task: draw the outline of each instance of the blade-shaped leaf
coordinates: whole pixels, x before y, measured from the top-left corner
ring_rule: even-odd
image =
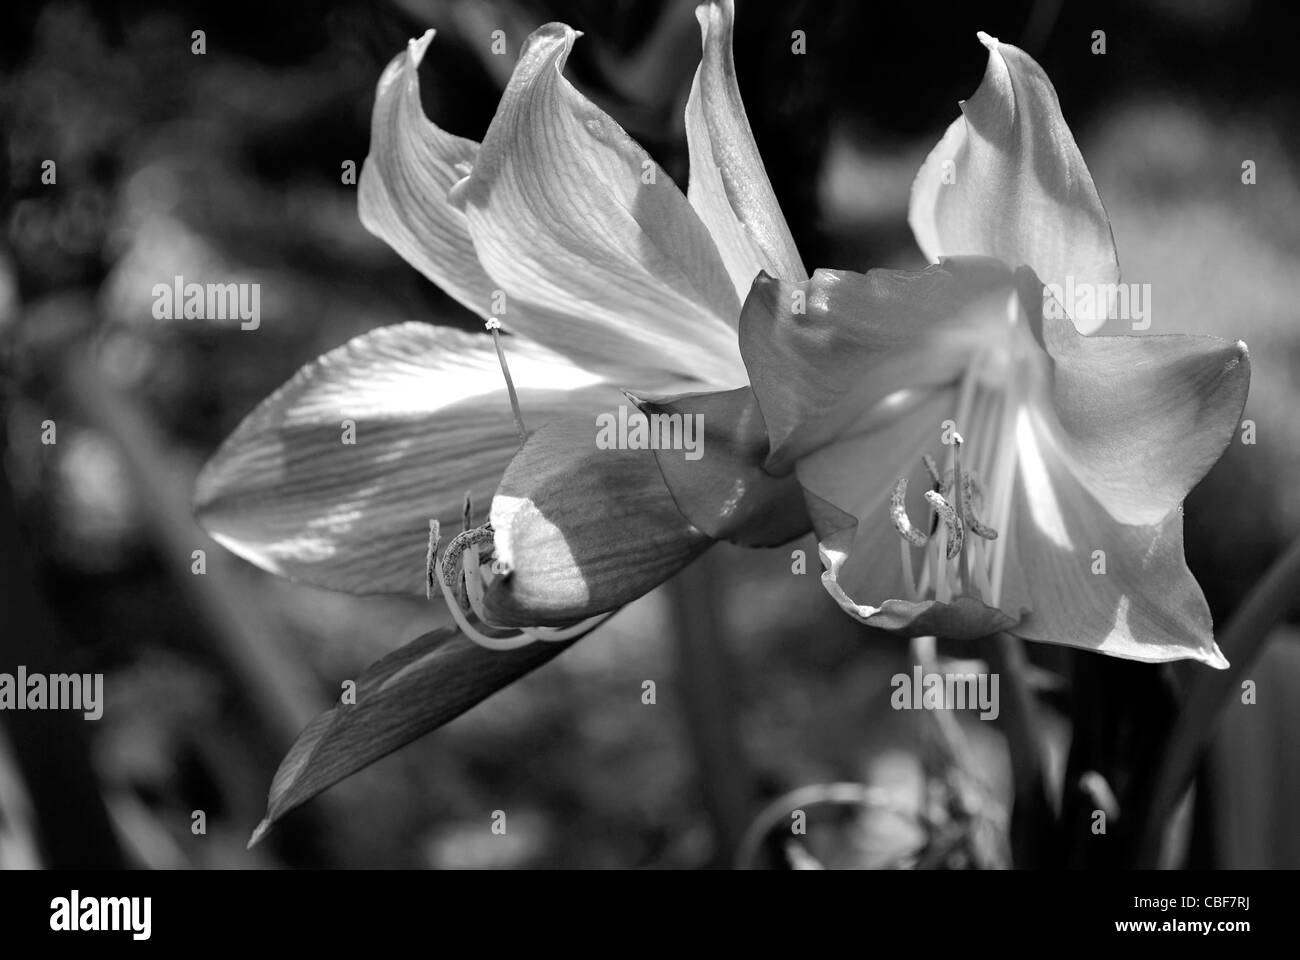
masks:
[[[540,642],[509,651],[488,650],[448,627],[425,634],[370,665],[357,680],[356,704],[339,704],[318,716],[303,730],[280,765],[270,788],[266,815],[252,835],[248,846],[256,844],[281,817],[331,786],[456,717],[505,686],[556,656],[573,642]]]

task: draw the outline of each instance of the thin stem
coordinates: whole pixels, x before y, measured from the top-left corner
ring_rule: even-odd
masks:
[[[1000,710],[1008,742],[1014,780],[1014,802],[1011,819],[1011,840],[1013,863],[1018,869],[1039,866],[1044,850],[1042,842],[1049,824],[1050,808],[1044,774],[1043,748],[1037,733],[1039,726],[1037,706],[1027,680],[1026,657],[1020,639],[1005,633],[991,637],[990,666],[1002,679],[1009,696]]]
[[[755,795],[754,777],[739,729],[737,666],[727,640],[725,624],[721,618],[719,560],[712,554],[706,554],[669,582],[676,649],[676,676],[684,724],[694,757],[703,804],[713,832],[715,846],[713,864],[721,867],[734,861]]]
[[[500,337],[500,321],[493,318],[487,321],[486,325],[492,336],[496,351],[506,384],[521,447],[526,443],[528,435],[523,422],[521,410]]]
[[[1140,823],[1137,865],[1152,868],[1159,860],[1165,826],[1178,802],[1188,788],[1204,752],[1215,732],[1231,693],[1236,690],[1266,643],[1273,626],[1294,608],[1300,580],[1300,538],[1296,539],[1256,584],[1234,612],[1220,636],[1220,647],[1233,664],[1226,670],[1201,670],[1177,719]]]

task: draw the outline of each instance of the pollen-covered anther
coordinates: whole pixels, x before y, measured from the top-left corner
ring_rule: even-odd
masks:
[[[433,600],[438,586],[439,570],[437,564],[437,550],[440,540],[440,525],[438,520],[430,518],[428,544],[426,558],[426,599]]]
[[[983,498],[973,475],[965,474],[962,479],[962,488],[960,492],[961,502],[961,511],[966,523],[973,534],[989,541],[996,540],[999,534],[997,530],[984,524],[978,517],[976,511],[976,504]]]
[[[935,491],[926,491],[924,495],[926,500],[935,510],[939,517],[949,528],[949,534],[946,552],[947,559],[953,559],[958,556],[962,548],[964,540],[964,526],[958,512],[945,498]]]
[[[904,539],[913,546],[920,548],[925,547],[929,540],[929,536],[912,525],[907,513],[905,500],[908,483],[907,478],[901,478],[895,483],[890,502],[890,514],[894,527]]]
[[[491,523],[465,530],[451,540],[439,561],[435,559],[439,536],[439,521],[430,520],[429,552],[426,561],[426,588],[431,600],[435,585],[440,589],[452,617],[462,633],[477,644],[493,650],[512,650],[536,641],[557,642],[567,641],[588,632],[613,614],[608,613],[595,616],[566,627],[505,627],[492,623],[485,610],[484,591],[495,579],[511,575],[511,567],[508,563],[491,555],[491,549],[486,557],[479,552],[485,547],[494,548],[495,540]]]
[[[441,581],[448,586],[452,586],[461,578],[463,569],[463,556],[466,549],[472,546],[476,548],[483,543],[494,543],[492,528],[489,523],[482,527],[472,528],[459,534],[450,542],[443,555],[441,563]]]

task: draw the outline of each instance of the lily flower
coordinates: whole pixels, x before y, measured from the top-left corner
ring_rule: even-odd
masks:
[[[1120,277],[1108,220],[1044,71],[1026,53],[980,33],[990,57],[982,84],[921,168],[913,190],[909,219],[923,252],[939,263],[922,271],[818,272],[807,282],[759,278],[741,316],[741,348],[770,438],[769,472],[794,469],[805,491],[824,563],[823,585],[845,611],[869,626],[893,635],[975,638],[1000,631],[1149,663],[1187,658],[1224,668],[1206,602],[1184,559],[1181,503],[1189,490],[1221,455],[1237,427],[1249,385],[1246,345],[1197,336],[1084,336],[1061,304],[1044,295],[1044,284],[1114,283]],[[1074,318],[1094,330],[1098,317]]]
[[[739,95],[732,60],[733,3],[726,0],[698,8],[704,51],[685,112],[692,180],[685,195],[636,142],[565,79],[562,70],[578,33],[564,24],[546,24],[529,36],[482,144],[450,134],[427,120],[419,99],[418,69],[435,35],[430,29],[390,63],[377,84],[370,149],[359,183],[360,221],[430,280],[487,322],[491,337],[416,322],[381,328],[356,338],[305,367],[247,417],[207,464],[197,483],[197,517],[221,544],[264,569],[307,583],[355,593],[443,593],[465,632],[489,647],[569,637],[602,615],[636,598],[681,569],[717,538],[794,537],[809,527],[796,484],[763,473],[768,438],[750,391],[736,336],[741,304],[759,270],[793,281],[808,279],[764,171]],[[669,491],[653,450],[598,450],[597,415],[634,401],[624,390],[653,397],[717,393],[707,434],[721,449],[709,470],[695,475],[689,519]],[[465,527],[437,557],[442,530]],[[487,522],[476,524],[472,506],[491,503]],[[779,532],[763,528],[764,519],[780,514]]]

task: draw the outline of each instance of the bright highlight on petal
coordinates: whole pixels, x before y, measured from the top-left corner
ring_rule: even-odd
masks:
[[[1045,537],[1061,549],[1072,550],[1074,546],[1065,525],[1048,470],[1038,445],[1038,440],[1027,409],[1022,408],[1017,414],[1015,422],[1015,442],[1018,448],[1020,478],[1025,487],[1026,498],[1036,533]]]
[[[702,30],[703,56],[693,82],[686,110],[686,122],[690,167],[689,200],[713,236],[740,298],[744,298],[759,270],[788,281],[807,280],[807,274],[773,192],[742,103],[736,79],[732,49],[735,4],[730,0],[714,0],[695,9]]]
[[[487,504],[519,443],[491,337],[409,322],[364,334],[311,363],[255,409],[207,463],[196,484],[196,513],[201,524],[227,548],[266,569],[305,583],[357,593],[423,593],[422,561],[428,519],[458,524],[466,491]],[[619,395],[600,378],[521,338],[511,338],[513,370],[522,401],[538,427],[551,418],[600,408]]]
[[[458,193],[480,261],[515,307],[549,314],[548,325],[516,328],[577,358],[617,359],[624,366],[672,369],[708,385],[734,387],[745,382],[734,334],[740,301],[715,244],[704,224],[672,181],[614,120],[577,92],[561,73],[577,33],[563,24],[547,24],[529,36],[470,176]]]

